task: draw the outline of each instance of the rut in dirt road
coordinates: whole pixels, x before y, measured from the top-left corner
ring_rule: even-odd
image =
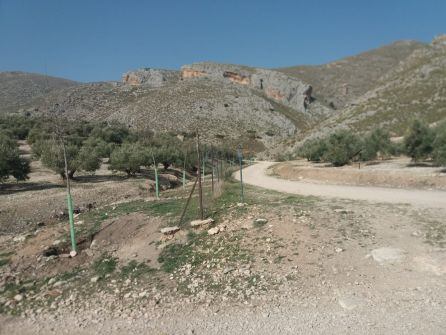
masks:
[[[307,182],[293,181],[281,179],[266,174],[268,168],[275,164],[275,162],[260,162],[248,167],[243,170],[243,180],[248,184],[281,192],[311,196],[360,200],[383,203],[405,203],[418,206],[433,208],[446,208],[446,191],[439,191],[414,190],[380,187],[356,186],[330,185],[313,184]],[[239,180],[239,172],[235,173],[236,180]]]

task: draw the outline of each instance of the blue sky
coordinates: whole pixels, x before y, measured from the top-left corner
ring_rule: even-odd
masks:
[[[83,81],[118,80],[123,72],[139,67],[178,68],[183,64],[200,61],[212,61],[266,67],[277,67],[301,64],[318,64],[328,62],[402,39],[413,39],[428,42],[436,35],[446,32],[446,1],[442,0],[372,0],[308,0],[304,1],[228,0],[190,0],[141,1],[131,0],[0,0],[0,71],[18,70],[41,73]]]

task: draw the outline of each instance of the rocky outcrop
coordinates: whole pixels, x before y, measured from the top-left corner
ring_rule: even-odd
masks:
[[[157,69],[146,68],[126,72],[122,77],[122,83],[130,85],[144,85],[154,87],[160,87],[170,82],[177,82],[179,79],[179,72],[171,70],[163,70]]]
[[[308,107],[308,94],[310,86],[300,80],[288,76],[280,72],[271,70],[226,64],[219,64],[207,62],[186,65],[181,68],[181,76],[183,79],[198,78],[205,78],[243,85],[263,93],[267,97],[293,109],[303,112],[307,112],[305,105]],[[316,113],[321,114],[326,114],[328,109],[320,105]]]

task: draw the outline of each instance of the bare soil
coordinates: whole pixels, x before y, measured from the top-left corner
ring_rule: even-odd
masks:
[[[17,303],[12,296],[2,295],[0,303],[16,307],[20,316],[0,315],[0,334],[55,334],[66,333],[89,334],[227,334],[242,333],[265,334],[443,334],[446,320],[444,309],[446,301],[446,207],[420,205],[337,197],[298,196],[301,185],[294,192],[280,193],[265,188],[277,188],[288,181],[264,175],[271,163],[261,163],[245,169],[245,182],[263,187],[245,185],[245,204],[239,204],[237,184],[231,183],[233,198],[223,191],[215,212],[216,226],[225,228],[216,235],[207,235],[207,227],[196,230],[185,225],[176,235],[162,236],[158,230],[174,221],[169,211],[154,215],[142,210],[140,205],[132,208],[124,203],[80,215],[76,220],[78,229],[91,229],[99,216],[104,218],[92,241],[73,260],[61,257],[37,260],[42,249],[68,234],[62,223],[48,224],[22,242],[13,241],[13,234],[3,235],[2,248],[14,252],[11,263],[0,268],[2,279],[8,283],[7,276],[23,282],[23,300]],[[190,232],[202,236],[187,250],[187,260],[170,273],[164,272],[158,260],[160,253],[174,243],[187,243]],[[117,258],[117,269],[95,282],[91,281],[96,275],[90,268],[104,253]],[[120,269],[134,259],[153,268],[148,277],[124,277]],[[74,260],[83,269],[79,274],[57,286],[48,284],[51,277],[74,267]],[[40,290],[27,288],[25,278],[33,278],[37,283],[42,275],[48,276]],[[173,200],[183,193],[172,190],[169,195]],[[17,267],[19,263],[27,264],[26,268]],[[376,189],[368,186],[371,193]],[[184,254],[178,253],[180,260]]]
[[[409,158],[393,158],[395,159],[382,160],[365,163],[356,163],[341,167],[332,167],[328,164],[324,163],[314,163],[302,160],[281,163],[273,167],[274,174],[283,179],[303,181],[311,183],[365,186],[375,186],[397,188],[433,189],[446,190],[446,172],[445,168],[433,166],[429,163],[422,163],[416,164],[411,162]]]

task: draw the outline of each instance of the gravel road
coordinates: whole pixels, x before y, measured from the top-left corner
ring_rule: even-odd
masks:
[[[417,206],[433,208],[446,208],[446,191],[440,191],[414,190],[379,187],[357,186],[332,185],[314,184],[308,182],[298,181],[290,181],[267,175],[267,169],[277,163],[271,162],[258,162],[258,163],[248,167],[243,170],[243,180],[248,184],[281,192],[311,196],[349,199],[354,200],[362,200],[380,203],[403,203]],[[239,181],[239,173],[237,172],[235,176]]]

